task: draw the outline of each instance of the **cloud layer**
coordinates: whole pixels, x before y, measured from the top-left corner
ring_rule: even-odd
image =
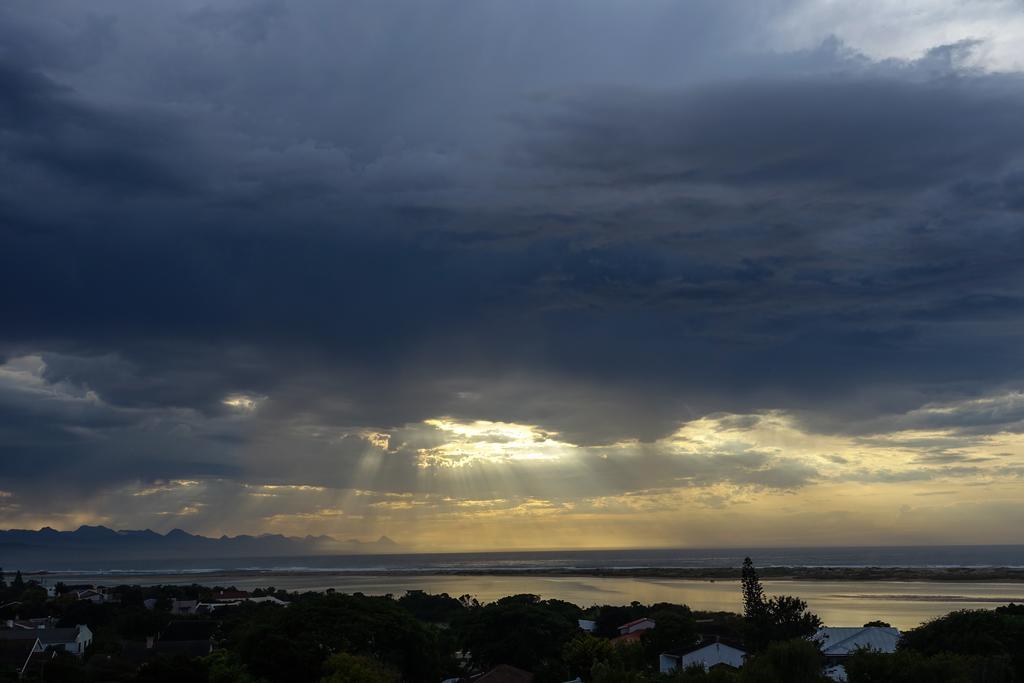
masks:
[[[772,543],[807,539],[817,509],[833,516],[821,533],[826,542],[930,541],[954,518],[959,540],[975,539],[993,504],[1016,508],[1024,454],[1019,448],[1024,239],[1024,78],[1015,46],[1024,33],[1019,7],[1009,2],[911,2],[904,17],[869,2],[857,13],[822,2],[597,3],[287,3],[271,1],[38,3],[16,0],[0,11],[0,359],[0,520],[8,526],[92,522],[231,533],[262,530],[395,536],[421,547],[708,542],[742,510],[770,521]],[[834,493],[856,489],[873,502],[863,507]],[[915,517],[919,493],[939,510]],[[1024,541],[1000,526],[991,541]]]

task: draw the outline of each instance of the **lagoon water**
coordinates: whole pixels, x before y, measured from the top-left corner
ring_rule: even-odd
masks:
[[[51,580],[108,584],[184,584],[199,583],[249,589],[271,585],[286,590],[325,590],[331,587],[339,592],[400,595],[407,590],[422,590],[433,593],[469,594],[484,602],[515,593],[530,593],[569,601],[582,606],[597,604],[627,604],[632,601],[684,603],[701,610],[742,611],[739,582],[636,578],[454,575],[356,575],[349,573],[299,573],[277,574],[223,572],[214,575],[176,574],[105,575],[81,574],[53,576]],[[769,594],[800,595],[828,625],[860,625],[879,618],[902,629],[914,627],[922,622],[958,609],[990,608],[1011,602],[1024,602],[1024,583],[911,582],[851,582],[767,580],[762,582]]]
[[[57,572],[44,576],[47,582],[115,584],[200,584],[250,588],[271,586],[289,590],[326,590],[400,595],[407,590],[423,590],[434,593],[469,594],[484,602],[515,593],[532,593],[581,605],[668,602],[689,604],[693,609],[741,611],[739,582],[664,578],[461,574],[434,573],[455,570],[475,572],[550,569],[580,569],[660,567],[737,567],[746,553],[734,550],[561,551],[557,552],[261,558],[218,560],[105,562],[103,567],[48,568]],[[1024,584],[1009,582],[857,581],[764,580],[767,593],[798,595],[830,626],[860,625],[878,618],[904,629],[957,609],[991,608],[1010,602],[1024,602]],[[882,548],[778,549],[749,551],[761,566],[871,566],[894,567],[976,566],[1024,567],[1024,546],[946,547]]]

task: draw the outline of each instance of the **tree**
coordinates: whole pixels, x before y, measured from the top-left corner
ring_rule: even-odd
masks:
[[[808,611],[806,602],[796,597],[790,596],[774,596],[766,601],[763,588],[750,557],[744,560],[742,575],[742,588],[744,604],[745,640],[751,651],[758,651],[771,642],[782,641],[810,636],[822,625],[818,616]]]
[[[323,663],[332,653],[341,652],[371,657],[398,671],[405,681],[441,680],[443,671],[451,670],[450,655],[456,648],[442,641],[437,631],[418,621],[391,598],[338,594],[305,594],[296,598],[286,610],[269,605],[243,605],[223,617],[222,628],[228,647],[236,651],[249,672],[272,683],[317,680],[323,675]]]
[[[596,619],[595,635],[602,637],[611,638],[618,635],[618,627],[623,624],[647,615],[648,608],[637,601],[628,606],[621,606],[605,605],[600,607]]]
[[[535,596],[512,596],[465,612],[451,625],[463,647],[471,653],[475,663],[486,668],[506,663],[527,670],[534,670],[539,666],[558,659],[567,643],[580,632],[575,619],[569,617],[562,603],[552,604],[540,600]]]
[[[796,638],[805,638],[814,634],[822,623],[817,615],[808,611],[806,602],[796,597],[790,596],[774,596],[766,603],[765,608],[769,631],[769,640],[788,640]]]
[[[750,658],[740,671],[740,683],[831,683],[831,679],[823,674],[824,657],[815,644],[803,639],[769,643],[764,650]]]
[[[77,657],[63,651],[52,651],[41,655],[40,672],[40,680],[50,683],[77,683],[83,680],[83,673],[81,663]]]
[[[320,683],[397,683],[398,677],[375,661],[369,658],[342,652],[333,655],[327,660],[324,667],[326,675],[320,679]]]
[[[1012,602],[1004,606],[996,607],[994,611],[998,614],[1024,616],[1024,603],[1018,604]]]
[[[761,619],[765,612],[765,598],[764,591],[751,558],[746,556],[743,563],[741,576],[744,610],[744,615],[747,620],[754,621]]]
[[[172,657],[159,657],[142,665],[134,679],[136,683],[207,683],[207,674],[203,661],[179,655]]]
[[[322,645],[294,632],[283,634],[275,627],[269,624],[257,624],[246,632],[237,646],[237,652],[246,669],[259,677],[275,683],[294,680],[299,681],[314,681],[320,673],[326,653]]]
[[[697,640],[697,634],[696,623],[690,610],[684,606],[661,606],[656,611],[652,611],[651,616],[655,623],[655,628],[642,632],[641,641],[649,659],[656,661],[659,654],[671,649],[693,645]]]
[[[591,680],[593,667],[598,663],[607,662],[613,658],[613,647],[608,639],[600,638],[584,633],[577,636],[568,642],[562,651],[562,659],[567,669],[566,673],[567,677],[579,676],[586,680]]]
[[[7,588],[7,586],[4,574],[3,569],[4,568],[0,567],[0,590],[3,590]]]
[[[930,656],[945,652],[990,660],[998,658],[1008,658],[1019,680],[1024,680],[1024,649],[1020,645],[1024,640],[1024,615],[988,610],[959,610],[928,622],[903,634],[899,646],[901,650],[911,650]]]
[[[11,587],[15,592],[15,594],[19,594],[25,587],[25,583],[20,570],[16,571],[14,580],[12,582]]]
[[[646,683],[650,680],[644,673],[629,669],[618,663],[606,662],[602,662],[595,665],[593,670],[592,679],[593,683]]]
[[[257,683],[257,679],[250,675],[235,653],[227,650],[217,650],[204,658],[207,669],[209,683]]]
[[[435,595],[429,594],[421,590],[408,590],[398,601],[399,605],[406,609],[419,620],[431,623],[447,623],[465,608],[462,602],[446,593]]]
[[[869,651],[858,652],[851,656],[845,664],[849,683],[1009,683],[1015,680],[1008,662],[1005,658],[970,657],[948,653],[926,656],[916,651],[905,650],[892,654],[886,654]]]

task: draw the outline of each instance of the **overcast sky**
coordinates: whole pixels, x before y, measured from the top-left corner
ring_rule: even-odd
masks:
[[[0,12],[0,527],[180,528],[208,534],[277,532],[371,539],[382,533],[413,549],[1024,542],[1024,4],[1019,0],[695,1],[619,0],[299,0],[5,0]]]

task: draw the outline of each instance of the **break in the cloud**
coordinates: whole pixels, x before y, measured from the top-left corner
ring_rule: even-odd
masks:
[[[40,3],[16,0],[0,8],[0,518],[5,527],[103,522],[116,526],[392,536],[418,547],[1022,540],[1021,339],[1024,182],[1024,12],[1009,1],[881,3],[742,2],[366,3],[243,1]]]

